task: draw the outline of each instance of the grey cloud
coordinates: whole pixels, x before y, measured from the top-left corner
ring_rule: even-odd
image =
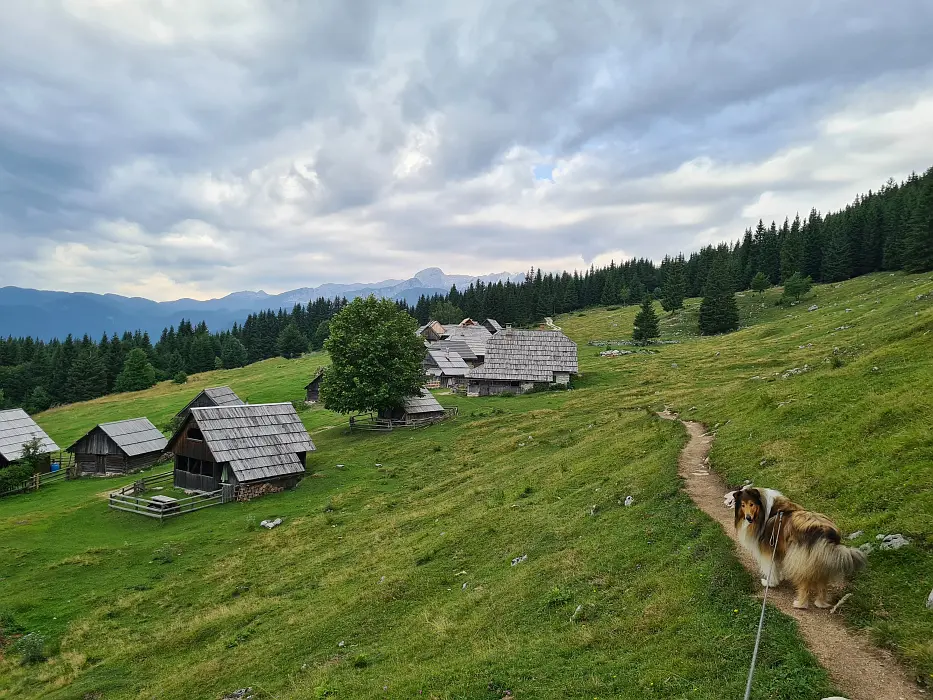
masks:
[[[933,6],[923,0],[908,0],[895,12],[868,0],[760,5],[737,2],[571,3],[553,1],[478,3],[359,0],[300,3],[278,0],[233,6],[219,0],[166,10],[159,2],[112,6],[108,15],[93,15],[91,5],[12,4],[0,13],[0,277],[29,285],[35,269],[25,264],[62,243],[113,244],[105,222],[125,221],[139,226],[144,272],[167,271],[206,288],[284,288],[321,282],[409,274],[409,260],[444,266],[445,257],[464,256],[496,270],[501,260],[592,258],[611,249],[653,257],[692,245],[703,230],[731,226],[764,189],[793,193],[789,179],[664,190],[657,179],[702,155],[721,163],[753,163],[793,145],[822,138],[820,120],[864,89],[896,86],[892,99],[904,100],[929,88]],[[535,164],[572,162],[585,155],[585,172],[556,185],[541,202],[565,223],[497,221],[478,215],[492,208],[528,209],[528,218],[536,222],[530,170]],[[397,178],[399,156],[421,129],[433,129],[406,180]],[[675,226],[663,217],[665,206],[705,207],[703,221]],[[225,248],[202,244],[184,224],[193,220],[213,228]],[[659,212],[646,220],[618,215],[626,205]],[[863,137],[864,147],[884,149],[888,136]],[[510,170],[502,164],[512,156],[523,160]],[[69,287],[67,275],[45,283]],[[173,232],[184,241],[166,245]]]

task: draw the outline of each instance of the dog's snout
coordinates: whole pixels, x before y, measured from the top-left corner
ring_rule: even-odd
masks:
[[[750,515],[746,515],[746,521],[751,524],[752,522],[753,524],[753,517]]]

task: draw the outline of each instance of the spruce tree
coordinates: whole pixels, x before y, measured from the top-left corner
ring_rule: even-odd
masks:
[[[277,346],[279,354],[287,359],[299,357],[308,350],[309,342],[307,338],[303,335],[294,322],[289,322],[277,338]]]
[[[711,267],[700,308],[699,329],[701,334],[708,335],[723,333],[738,329],[739,317],[733,289],[729,278],[727,264],[722,260],[717,258]]]
[[[36,386],[29,394],[23,407],[28,413],[33,414],[48,410],[52,405],[52,398],[42,386]],[[2,398],[0,398],[0,407],[2,407]]]
[[[153,386],[156,380],[154,367],[149,362],[146,352],[138,347],[129,352],[122,371],[116,378],[115,391],[120,392],[139,391]]]
[[[801,233],[801,224],[799,215],[797,215],[787,232],[783,240],[781,250],[781,267],[782,281],[787,279],[793,274],[800,271],[803,252],[803,241]]]
[[[839,282],[850,278],[852,264],[849,243],[845,233],[840,230],[833,233],[826,246],[821,266],[822,278],[825,282]]]
[[[223,343],[221,357],[224,369],[232,369],[244,366],[247,360],[247,351],[241,342],[236,338],[231,336],[225,339]]]
[[[319,351],[323,349],[326,341],[329,336],[330,320],[326,319],[319,324],[311,341],[311,349],[314,351]]]
[[[653,339],[660,337],[659,320],[657,315],[654,310],[652,296],[645,295],[640,310],[635,317],[632,338],[636,342],[645,343]]]
[[[761,294],[771,286],[771,284],[767,276],[763,272],[759,271],[752,280],[751,285],[752,290]]]
[[[189,356],[187,369],[189,374],[209,371],[214,369],[214,361],[215,355],[212,341],[208,335],[202,333],[195,336],[190,345],[188,354]]]
[[[661,290],[661,300],[662,308],[667,312],[672,312],[683,307],[683,303],[686,292],[686,280],[684,274],[684,266],[682,260],[675,260],[670,265],[665,276],[664,283]]]
[[[930,169],[919,183],[920,191],[913,205],[907,225],[903,242],[904,259],[903,264],[905,271],[912,273],[922,272],[933,270],[933,169]]]
[[[812,281],[809,276],[805,277],[801,276],[800,273],[796,273],[785,281],[783,295],[786,301],[791,299],[797,301],[811,290],[812,286]]]

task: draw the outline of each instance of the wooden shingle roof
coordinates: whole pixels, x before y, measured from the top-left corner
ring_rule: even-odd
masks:
[[[405,400],[404,408],[406,413],[410,415],[415,415],[428,413],[443,412],[444,408],[436,399],[429,390],[422,388],[420,395],[411,397]]]
[[[547,330],[522,330],[506,329],[491,336],[487,343],[484,364],[471,370],[468,377],[472,379],[481,379],[538,382],[553,382],[555,372],[567,372],[573,374],[578,373],[577,347],[563,332]]]
[[[455,352],[465,361],[469,362],[478,360],[476,355],[467,343],[462,339],[455,339],[451,340],[441,340],[428,345],[428,350],[449,350]]]
[[[300,452],[310,452],[316,449],[291,402],[271,404],[250,404],[215,407],[191,408],[191,421],[195,422],[202,433],[206,444],[217,463],[229,463],[239,482],[247,482],[301,473],[306,470],[296,454]]]
[[[503,330],[503,327],[499,324],[497,320],[491,318],[487,318],[482,325],[487,328],[490,332],[494,334],[499,331]]]
[[[493,335],[483,326],[477,325],[475,326],[453,326],[448,328],[446,338],[449,340],[459,340],[465,342],[473,353],[478,356],[483,356],[486,351],[486,346],[487,342]]]
[[[98,427],[119,446],[127,456],[132,457],[153,452],[164,451],[167,445],[167,438],[145,417],[113,422],[101,423]]]
[[[202,403],[200,400],[203,396],[208,400],[204,403],[215,406],[246,405],[233,391],[230,387],[225,386],[205,388],[194,397],[177,415],[182,416],[186,415],[187,411],[197,404]]]
[[[428,355],[431,360],[437,367],[443,376],[465,376],[469,370],[469,367],[459,354],[451,350],[439,349],[428,349]]]
[[[9,461],[17,460],[22,456],[23,446],[32,439],[38,438],[41,444],[40,449],[42,453],[58,452],[59,448],[23,409],[0,410],[0,456]]]

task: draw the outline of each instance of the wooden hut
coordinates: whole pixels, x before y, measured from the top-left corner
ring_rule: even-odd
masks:
[[[230,387],[224,386],[214,387],[206,388],[196,395],[176,416],[182,419],[186,418],[188,413],[191,408],[200,407],[209,407],[239,405],[245,405],[245,402],[240,399],[233,391]]]
[[[74,454],[76,463],[81,473],[102,475],[127,473],[143,469],[155,463],[166,452],[167,441],[163,434],[145,417],[100,424],[66,449]]]
[[[504,329],[496,320],[491,318],[487,318],[482,324],[492,335]]]
[[[422,389],[419,395],[410,397],[406,399],[403,406],[393,411],[381,411],[378,417],[383,420],[390,420],[394,423],[407,424],[424,421],[441,420],[446,416],[445,410],[428,389]]]
[[[426,375],[430,377],[436,377],[440,385],[444,387],[455,387],[465,383],[465,378],[470,368],[458,353],[449,349],[429,348],[423,363]]]
[[[427,341],[432,342],[440,340],[441,336],[432,324],[428,324],[421,326],[417,329],[416,333]]]
[[[294,486],[304,475],[306,454],[316,449],[291,402],[270,404],[249,404],[212,407],[192,407],[186,419],[168,443],[174,457],[174,483],[176,487],[207,492],[217,491],[222,483],[237,485],[239,497],[245,498]]]
[[[0,469],[18,461],[22,456],[24,446],[32,440],[37,438],[40,442],[40,448],[41,460],[36,472],[49,472],[51,467],[51,453],[59,451],[59,448],[23,409],[0,410]]]
[[[306,385],[306,403],[318,403],[320,399],[320,386],[324,373],[324,368],[320,368],[313,379]]]
[[[442,340],[428,345],[428,350],[449,350],[456,353],[470,368],[480,364],[479,358],[465,341],[461,339],[455,339],[453,340]]]
[[[571,376],[578,373],[577,345],[561,332],[552,330],[516,330],[508,328],[489,337],[486,347],[486,355],[483,364],[471,370],[468,376],[468,395],[481,396],[510,392],[518,395],[539,387],[554,384],[568,384]]]
[[[457,326],[448,327],[445,336],[445,340],[455,340],[465,342],[469,347],[472,353],[476,356],[481,363],[485,355],[487,341],[493,336],[484,326],[476,324],[477,325]]]

